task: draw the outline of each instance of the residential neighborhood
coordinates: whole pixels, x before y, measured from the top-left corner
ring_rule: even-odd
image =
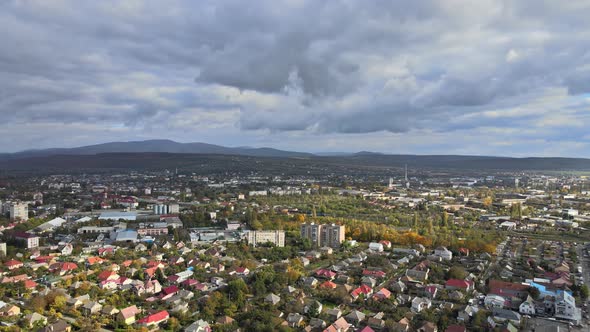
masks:
[[[157,174],[146,174],[42,177],[21,185],[34,191],[18,191],[7,186],[2,189],[4,213],[0,289],[0,328],[4,330],[73,331],[366,331],[535,331],[548,326],[575,331],[588,325],[588,278],[590,241],[584,241],[590,221],[587,193],[565,194],[535,189],[506,187],[503,181],[483,177],[481,186],[457,184],[455,178],[444,184],[427,179],[404,187],[389,183],[382,187],[345,189],[320,178],[271,179],[284,190],[266,186],[262,177],[219,180],[168,172]],[[535,187],[536,178],[529,178],[530,187]]]

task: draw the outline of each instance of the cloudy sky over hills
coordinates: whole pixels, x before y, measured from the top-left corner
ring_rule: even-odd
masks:
[[[367,150],[391,153],[563,156],[590,157],[590,35],[590,1],[508,1],[464,0],[426,1],[92,1],[28,1],[10,0],[0,2],[0,115],[0,144],[4,152],[34,148],[69,147],[111,141],[167,138],[183,142],[199,141],[232,146],[263,146],[302,151],[352,151]]]

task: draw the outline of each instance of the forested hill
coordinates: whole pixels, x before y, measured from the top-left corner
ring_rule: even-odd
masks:
[[[165,153],[111,153],[87,155],[56,155],[0,160],[0,170],[56,170],[127,169],[172,169],[176,168],[205,171],[209,170],[222,172],[229,171],[274,171],[286,173],[304,173],[311,170],[315,173],[333,172],[344,168],[367,169],[379,169],[400,168],[406,165],[411,169],[471,170],[496,170],[500,171],[539,170],[570,171],[590,171],[590,159],[572,158],[523,158],[433,155],[428,156],[365,154],[345,156],[309,156],[287,157],[268,157],[213,154]]]

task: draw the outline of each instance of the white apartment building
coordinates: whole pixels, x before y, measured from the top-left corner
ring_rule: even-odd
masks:
[[[13,220],[27,221],[28,219],[28,205],[25,203],[12,203],[10,206],[10,219]]]
[[[278,247],[285,247],[285,231],[276,231],[268,230],[266,231],[249,231],[247,235],[247,239],[249,244],[255,247],[258,245],[266,243],[271,243]]]

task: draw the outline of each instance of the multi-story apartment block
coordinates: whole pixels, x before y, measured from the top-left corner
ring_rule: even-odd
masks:
[[[266,243],[271,243],[278,247],[284,247],[285,243],[285,231],[274,231],[270,230],[268,231],[249,231],[247,235],[247,239],[249,244],[255,247],[255,246]]]
[[[301,225],[301,237],[305,239],[309,239],[311,242],[313,246],[320,246],[320,240],[321,226],[320,224],[310,223],[305,223]]]
[[[345,226],[341,225],[331,224],[322,225],[321,232],[321,245],[329,247],[339,247],[341,243],[345,241]]]
[[[555,317],[570,320],[576,323],[580,323],[582,316],[581,309],[576,307],[575,299],[571,295],[564,291],[559,291],[555,299]]]
[[[13,220],[27,221],[28,219],[28,205],[25,203],[14,203],[10,205],[10,219]]]
[[[316,246],[339,247],[341,243],[345,241],[345,226],[341,225],[331,224],[326,224],[322,225],[313,223],[306,223],[301,225],[301,236],[304,238],[311,239],[312,245]]]
[[[36,235],[30,233],[22,232],[15,232],[13,235],[16,240],[24,242],[26,248],[29,249],[35,248],[39,247],[39,237]]]

